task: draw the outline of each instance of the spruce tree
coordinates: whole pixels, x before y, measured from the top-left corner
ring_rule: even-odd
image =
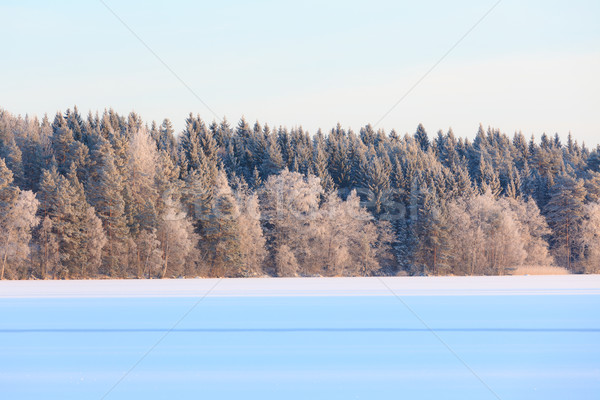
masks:
[[[423,125],[419,124],[416,131],[414,135],[415,139],[423,151],[426,152],[428,151],[430,144],[430,142],[426,131]]]
[[[123,198],[123,179],[116,166],[112,149],[105,140],[101,139],[94,151],[93,157],[95,161],[95,166],[90,181],[88,192],[88,197],[91,204],[95,209],[97,214],[101,221],[107,237],[107,244],[104,249],[102,268],[102,272],[110,276],[124,276],[127,270],[126,255],[126,245],[128,234],[125,211],[125,202]]]
[[[559,262],[570,270],[571,270],[577,254],[575,250],[578,233],[578,228],[584,214],[584,200],[586,194],[583,181],[564,174],[558,178],[555,184],[551,189],[550,194],[550,199],[545,208],[545,212],[548,223],[553,232],[553,248],[555,251]]]
[[[52,220],[52,232],[58,240],[59,268],[56,272],[56,277],[65,278],[72,277],[93,276],[95,272],[94,268],[98,263],[98,252],[104,245],[104,232],[97,229],[98,225],[97,218],[85,198],[82,185],[77,178],[74,164],[67,177],[58,173],[56,167],[43,172],[42,181],[40,185],[41,215]]]
[[[444,206],[434,192],[426,187],[420,189],[416,205],[417,209],[411,222],[411,227],[412,233],[416,239],[417,246],[413,254],[413,261],[417,266],[422,265],[427,273],[435,275],[442,273],[447,273],[448,241],[448,225],[446,211]]]
[[[238,205],[229,185],[225,173],[221,170],[216,178],[214,193],[210,210],[203,219],[199,233],[201,238],[200,248],[207,259],[207,267],[210,276],[236,276],[239,272],[243,263],[241,247],[239,220],[240,214]]]

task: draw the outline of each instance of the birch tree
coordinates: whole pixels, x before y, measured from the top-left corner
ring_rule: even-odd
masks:
[[[39,220],[36,215],[37,210],[39,203],[32,191],[20,191],[16,200],[4,214],[0,223],[0,229],[3,233],[0,275],[0,279],[4,279],[7,269],[9,277],[28,277],[32,275],[33,271],[30,266],[29,270],[24,269],[24,265],[30,253],[31,230],[38,224]]]

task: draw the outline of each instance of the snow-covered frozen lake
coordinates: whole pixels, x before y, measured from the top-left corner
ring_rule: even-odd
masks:
[[[600,276],[569,276],[535,277],[358,278],[113,281],[0,281],[0,399],[439,399],[597,399],[600,392]]]

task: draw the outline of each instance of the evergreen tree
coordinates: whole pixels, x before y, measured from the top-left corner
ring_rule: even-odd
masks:
[[[424,152],[427,152],[429,148],[430,144],[428,136],[426,131],[422,124],[419,124],[416,131],[414,135],[414,137],[418,144]]]
[[[49,275],[54,277],[61,269],[60,264],[59,241],[57,236],[54,232],[52,219],[49,216],[45,216],[42,222],[37,236],[38,236],[40,271],[40,279],[46,279]]]
[[[127,269],[127,245],[128,231],[126,222],[123,179],[116,166],[112,148],[102,137],[93,152],[95,163],[88,190],[88,197],[91,204],[95,209],[105,231],[108,242],[104,249],[102,265],[102,272],[110,276],[125,276]]]
[[[225,173],[221,171],[217,177],[211,208],[202,221],[199,232],[201,237],[200,248],[204,255],[209,276],[236,276],[241,270],[243,263],[239,221],[240,213],[238,205],[226,177]]]
[[[584,272],[589,273],[598,273],[600,270],[600,203],[594,202],[584,206],[584,215],[580,230],[580,234],[578,238],[578,246],[581,252],[581,262]]]
[[[577,180],[566,174],[559,177],[550,192],[550,198],[545,210],[547,220],[553,232],[553,248],[556,254],[556,260],[570,270],[577,254],[574,250],[577,242],[578,230],[584,211],[583,206],[586,193],[585,192],[583,180]]]
[[[52,233],[58,238],[59,270],[55,271],[58,278],[89,276],[96,274],[94,268],[99,262],[98,252],[104,245],[104,232],[98,228],[97,218],[87,202],[83,190],[83,185],[78,181],[74,165],[70,170],[68,178],[59,174],[55,166],[52,170],[44,170],[40,187],[41,212],[44,217],[52,219]]]
[[[422,265],[427,273],[431,273],[435,275],[447,272],[448,223],[446,217],[446,211],[434,192],[425,187],[420,190],[416,206],[417,209],[411,222],[411,227],[412,233],[415,237],[418,244],[413,255],[413,262],[418,266]]]
[[[240,250],[242,261],[242,265],[238,274],[244,276],[257,276],[264,274],[264,261],[266,256],[265,239],[263,235],[261,224],[261,215],[259,205],[258,196],[254,193],[248,191],[242,188],[235,191],[235,196],[240,212],[239,218],[238,218]]]
[[[371,210],[376,216],[384,211],[383,208],[389,194],[390,182],[390,170],[385,162],[374,154],[374,152],[370,152],[370,155],[362,155],[360,162],[360,187],[365,189],[370,205]]]
[[[179,149],[181,161],[184,167],[185,172],[196,169],[197,170],[200,166],[201,136],[205,133],[206,129],[204,123],[199,116],[195,117],[190,113],[189,117],[186,120],[186,126],[179,139]]]
[[[159,134],[157,142],[158,150],[162,150],[167,154],[174,160],[176,159],[176,140],[174,136],[174,130],[171,121],[168,119],[164,119],[158,130]]]
[[[330,192],[335,189],[335,185],[328,169],[328,158],[326,152],[324,139],[321,134],[321,136],[317,135],[314,146],[313,171],[312,171],[320,180],[321,184],[323,188],[326,193]]]
[[[331,131],[327,139],[327,146],[329,157],[330,174],[337,188],[349,188],[351,181],[351,172],[352,166],[349,157],[349,147],[347,133],[342,129],[340,124],[338,123],[337,127]]]
[[[158,154],[154,143],[148,132],[144,128],[133,133],[129,147],[129,152],[128,173],[125,180],[125,209],[127,216],[128,226],[132,235],[135,236],[142,230],[152,231],[157,227],[157,212],[158,192],[156,187],[157,175]]]

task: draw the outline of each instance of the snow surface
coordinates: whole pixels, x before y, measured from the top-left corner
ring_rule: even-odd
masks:
[[[550,275],[548,276],[485,276],[463,277],[410,277],[326,278],[251,278],[229,279],[176,279],[154,280],[114,280],[0,281],[0,298],[75,298],[156,297],[200,297],[206,295],[210,297],[287,296],[391,296],[395,294],[403,296],[494,295],[545,295],[600,294],[600,275]]]
[[[522,277],[400,278],[375,278],[113,281],[42,281],[0,282],[0,399],[444,399],[597,399],[600,391],[600,282],[599,276],[528,276]]]

